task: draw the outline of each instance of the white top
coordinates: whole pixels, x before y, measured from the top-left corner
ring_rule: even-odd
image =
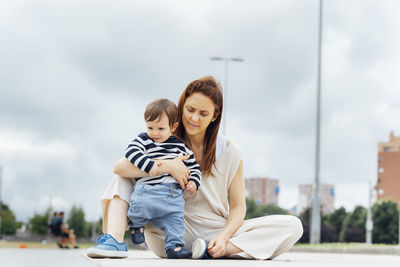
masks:
[[[228,190],[231,183],[237,172],[241,158],[241,149],[231,142],[226,148],[226,138],[223,146],[224,150],[219,156],[212,168],[213,175],[207,176],[203,175],[202,179],[202,183],[197,192],[193,196],[184,192],[184,198],[186,202],[185,207],[185,225],[188,233],[196,236],[200,236],[208,241],[224,228],[229,212]],[[218,136],[219,142],[217,151],[222,151],[221,144],[225,140]]]

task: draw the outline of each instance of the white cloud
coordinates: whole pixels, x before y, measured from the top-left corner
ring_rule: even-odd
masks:
[[[10,132],[2,131],[0,133],[0,147],[2,148],[2,152],[3,156],[9,155],[14,153],[23,154],[27,157],[66,157],[73,158],[76,156],[73,146],[60,140],[57,140],[46,143],[42,143],[30,132],[8,131]]]
[[[297,184],[312,182],[314,174],[315,102],[317,55],[317,30],[318,8],[316,1],[140,1],[43,1],[6,1],[0,12],[0,33],[2,37],[0,76],[0,164],[4,165],[4,199],[22,220],[31,216],[33,211],[43,209],[50,195],[59,208],[82,205],[90,219],[99,216],[98,202],[111,177],[111,169],[131,138],[144,129],[142,114],[147,103],[154,97],[167,97],[175,101],[190,80],[210,74],[223,81],[224,64],[208,60],[212,56],[243,57],[246,62],[229,65],[227,112],[229,137],[243,148],[246,176],[266,176],[281,179],[281,206],[290,207],[297,202]],[[399,134],[400,106],[399,85],[400,45],[398,1],[338,1],[324,1],[324,31],[322,81],[321,180],[336,184],[337,204],[348,207],[365,201],[348,195],[351,190],[366,190],[365,184],[376,177],[376,143],[387,139],[391,129]]]

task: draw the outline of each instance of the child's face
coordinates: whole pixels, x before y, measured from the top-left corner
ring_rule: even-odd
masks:
[[[161,143],[165,141],[171,136],[177,125],[177,123],[173,124],[172,130],[169,124],[169,120],[166,114],[164,112],[163,115],[159,118],[153,121],[150,121],[146,122],[147,126],[147,133],[150,138],[154,141],[158,143]]]

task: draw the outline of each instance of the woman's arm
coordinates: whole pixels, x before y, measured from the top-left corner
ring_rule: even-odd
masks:
[[[147,176],[149,175],[145,172],[141,170],[130,162],[129,160],[125,158],[120,158],[122,159],[118,160],[114,166],[113,170],[114,174],[116,174],[122,177],[131,178],[137,178]]]
[[[155,160],[156,164],[158,164],[159,170],[158,175],[168,173],[172,175],[177,181],[184,190],[190,172],[188,168],[184,165],[183,160],[189,159],[189,155],[185,155],[187,156],[178,157],[174,159],[170,160]],[[132,164],[129,160],[125,158],[120,158],[122,159],[118,160],[114,167],[113,172],[118,175],[122,177],[131,178],[137,178],[141,177],[148,176],[148,174]]]
[[[246,211],[245,192],[245,186],[243,172],[243,161],[241,161],[235,176],[228,190],[230,207],[230,210],[226,224],[224,228],[214,239],[210,241],[208,247],[210,255],[214,257],[220,257],[225,255],[225,248],[226,244],[231,237],[237,230],[242,224],[244,220]]]

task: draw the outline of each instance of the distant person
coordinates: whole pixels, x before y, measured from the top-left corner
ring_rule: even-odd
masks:
[[[67,243],[71,243],[74,248],[79,248],[76,243],[76,237],[73,229],[68,229],[68,225],[64,223],[63,218],[64,220],[64,212],[60,211],[59,216],[61,219],[60,232],[61,230],[61,241],[60,241],[63,246],[63,248],[69,248]]]
[[[77,248],[77,246],[75,242],[75,237],[74,232],[73,230],[69,230],[68,231],[66,223],[65,225],[63,221],[64,216],[64,212],[54,212],[51,222],[49,226],[53,235],[57,237],[60,237],[60,239],[57,243],[57,245],[61,248],[69,248],[68,243],[74,244],[72,245]]]
[[[60,248],[64,248],[65,244],[63,244],[63,239],[61,236],[61,232],[62,219],[60,216],[59,212],[54,212],[49,227],[52,235],[56,237],[60,237],[61,239],[58,241],[57,242],[58,247]]]
[[[62,222],[62,220],[59,216],[59,213],[54,211],[53,216],[49,225],[50,230],[52,235],[59,236],[61,233],[61,231],[60,226],[62,224],[58,222]]]
[[[246,209],[242,154],[239,147],[219,133],[223,107],[222,90],[220,86],[213,77],[208,76],[192,81],[183,92],[178,103],[178,120],[179,124],[174,133],[180,139],[193,151],[196,161],[200,164],[202,175],[201,185],[197,193],[193,197],[185,193],[185,224],[186,232],[184,237],[186,250],[192,248],[193,258],[208,258],[237,257],[249,259],[272,259],[289,250],[303,234],[302,222],[294,216],[288,215],[277,215],[265,216],[248,220],[244,220]],[[98,245],[88,249],[87,256],[104,258],[111,257],[127,257],[128,253],[123,239],[127,224],[127,216],[132,188],[132,180],[123,177],[138,178],[147,174],[141,170],[124,157],[115,164],[114,171],[115,175],[106,191],[101,202],[103,214],[103,231],[108,238],[101,237],[97,239]],[[158,174],[168,173],[172,175],[184,189],[189,175],[189,169],[183,164],[181,156],[174,159],[161,159]],[[167,257],[164,248],[164,233],[155,227],[151,223],[147,223],[145,229],[146,243],[155,254],[160,257]]]

